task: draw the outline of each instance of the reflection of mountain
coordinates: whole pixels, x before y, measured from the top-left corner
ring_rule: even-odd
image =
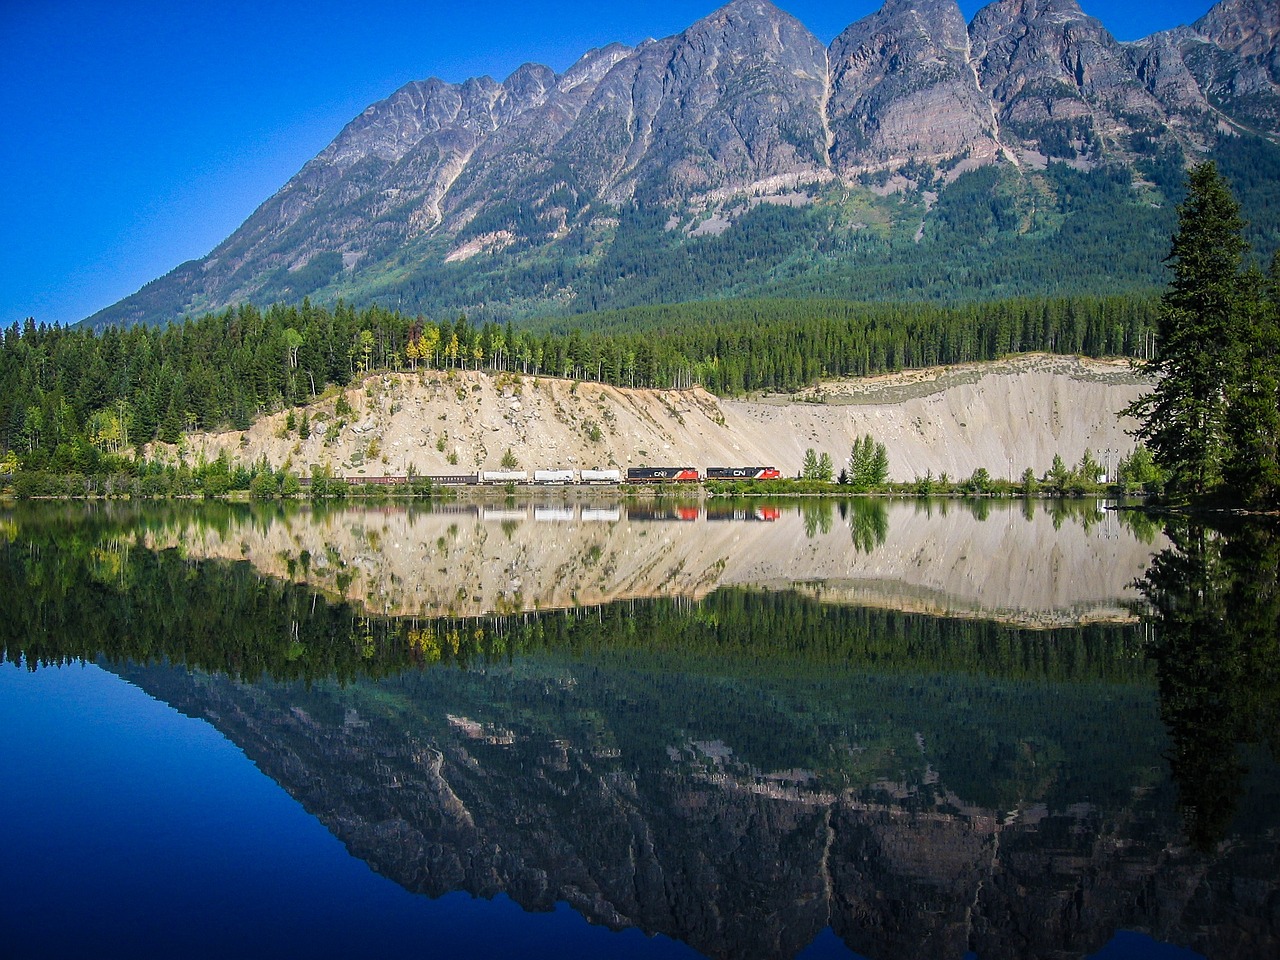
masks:
[[[158,669],[136,670],[131,679],[188,713],[209,718],[360,857],[410,890],[434,896],[460,889],[488,897],[503,891],[530,910],[564,900],[595,923],[663,932],[713,956],[791,956],[828,925],[854,950],[871,957],[1077,957],[1100,946],[1118,928],[1139,928],[1218,956],[1271,956],[1277,948],[1274,805],[1211,862],[1181,844],[1171,791],[1158,772],[1163,741],[1148,687],[1022,683],[938,676],[835,676],[781,683],[663,673],[641,656],[616,664],[547,656],[484,674],[436,669],[377,684],[248,687],[210,676]]]
[[[946,615],[968,615],[1037,625],[1126,618],[1134,582],[1157,547],[1142,542],[1112,516],[1088,512],[1067,521],[1047,505],[1036,505],[1026,515],[1019,506],[1000,502],[982,520],[962,505],[860,502],[851,511],[820,502],[782,509],[772,522],[708,522],[699,510],[605,509],[549,504],[495,508],[452,508],[432,513],[362,509],[330,513],[299,512],[277,515],[269,523],[256,513],[216,528],[193,522],[164,528],[149,539],[153,546],[179,546],[190,556],[247,559],[267,575],[306,582],[384,615],[473,616],[597,604],[622,599],[664,596],[701,597],[722,585],[775,586],[797,584],[826,600]],[[649,522],[668,515],[685,523]]]
[[[138,549],[139,531],[200,530],[183,510],[56,506],[16,510],[0,527],[0,655],[31,664],[77,659],[180,665],[118,668],[154,695],[217,726],[373,867],[414,892],[505,892],[530,909],[565,900],[594,922],[667,932],[712,955],[790,955],[828,925],[854,949],[871,956],[1082,956],[1120,927],[1136,927],[1218,956],[1273,956],[1277,950],[1280,777],[1260,749],[1236,763],[1236,745],[1275,735],[1276,540],[1271,533],[1229,542],[1178,535],[1147,578],[1157,627],[1112,624],[1042,630],[822,604],[795,592],[721,588],[698,603],[667,599],[481,620],[381,619],[323,601],[286,579],[262,579],[248,563],[192,563],[177,552]],[[797,521],[819,541],[857,523],[862,562],[890,546],[890,529],[875,518],[811,509]],[[217,507],[199,514],[224,537],[291,529],[267,514]],[[643,522],[652,536],[701,524]],[[1184,822],[1203,843],[1204,856],[1181,840]],[[743,532],[774,523],[712,524]]]

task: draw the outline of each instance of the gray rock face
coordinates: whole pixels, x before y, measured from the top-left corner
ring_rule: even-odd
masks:
[[[1189,67],[1215,107],[1232,119],[1250,124],[1273,136],[1280,133],[1280,47],[1276,44],[1280,33],[1280,7],[1266,0],[1223,0],[1192,26],[1199,43],[1193,41],[1182,45]]]
[[[617,206],[633,202],[675,213],[723,202],[726,197],[799,189],[916,163],[946,170],[1009,159],[1034,166],[1056,158],[1081,166],[1134,162],[1134,138],[1171,138],[1184,148],[1203,148],[1225,129],[1280,132],[1280,14],[1267,0],[1223,0],[1196,24],[1122,45],[1072,0],[995,0],[966,25],[955,0],[889,0],[880,11],[851,25],[826,49],[802,24],[766,0],[735,0],[677,35],[631,48],[618,44],[591,51],[563,74],[529,63],[500,83],[485,76],[454,85],[437,79],[409,83],[350,122],[331,143],[204,260],[188,264],[93,318],[94,322],[156,321],[247,300],[299,299],[310,292],[373,289],[396,261],[432,265],[543,245],[576,233],[585,249],[608,242]]]
[[[1075,0],[999,0],[979,11],[970,27],[973,63],[983,90],[989,95],[1001,124],[1002,138],[1049,157],[1096,160],[1117,150],[1133,130],[1128,116],[1159,117],[1165,111],[1135,76],[1129,56],[1098,20],[1083,14]]]
[[[777,175],[815,172],[828,166],[823,107],[827,77],[825,48],[802,24],[764,0],[736,0],[672,38],[643,45],[630,59],[615,66],[600,84],[577,123],[559,147],[567,167],[576,172],[583,186],[611,204],[637,197],[666,203],[713,189],[744,185]]]
[[[1276,45],[1280,30],[1280,8],[1267,0],[1222,0],[1195,23],[1193,29],[1203,38],[1214,45],[1263,69],[1272,84],[1280,82],[1280,55]]]
[[[1130,49],[1130,57],[1136,75],[1152,95],[1174,113],[1207,114],[1211,107],[1199,82],[1189,68],[1183,52],[1183,43],[1197,42],[1193,31],[1187,27],[1179,27],[1174,30],[1161,32],[1132,45]]]
[[[890,0],[879,12],[849,26],[831,45],[830,121],[834,137],[831,161],[839,169],[901,164],[906,158],[930,162],[946,161],[964,153],[988,161],[998,154],[995,120],[989,99],[980,88],[971,62],[968,29],[955,0]]]
[[[1222,0],[1193,25],[1159,33],[1134,44],[1131,52],[1139,77],[1174,116],[1175,122],[1189,113],[1200,119],[1258,131],[1274,138],[1280,130],[1280,8],[1262,0]]]
[[[555,147],[572,128],[598,85],[616,64],[630,56],[633,51],[620,43],[588,52],[562,76],[555,78],[547,68],[536,68],[547,73],[538,100],[530,108],[511,112],[469,157],[460,171],[454,190],[438,205],[439,219],[448,216],[447,230],[456,230],[466,225],[485,204],[498,197],[528,197],[527,187],[531,179],[551,171],[556,166]],[[427,230],[437,224],[424,224]]]

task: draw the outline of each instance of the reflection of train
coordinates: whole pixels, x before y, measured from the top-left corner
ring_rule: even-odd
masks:
[[[627,516],[629,520],[638,521],[667,521],[692,522],[698,519],[700,511],[696,504],[666,506],[658,505],[632,505],[628,507]]]
[[[429,509],[432,515],[464,517],[481,521],[507,524],[531,521],[537,524],[554,524],[579,522],[613,524],[623,521],[638,522],[667,522],[689,523],[704,519],[711,522],[734,521],[777,521],[783,516],[784,508],[769,504],[719,503],[709,499],[702,507],[697,502],[682,503],[645,500],[630,504],[544,503],[517,505],[510,501],[500,504],[433,503]],[[393,511],[395,507],[374,508]]]
[[[752,520],[772,522],[778,520],[782,514],[781,508],[774,505],[752,506],[727,506],[713,505],[709,503],[705,513],[707,521],[747,521]]]
[[[629,504],[624,508],[620,505],[600,506],[568,503],[521,506],[506,505],[473,507],[471,512],[482,520],[499,522],[532,520],[537,523],[601,522],[614,523],[624,520],[635,522],[671,521],[684,523],[695,522],[704,517],[708,521],[776,521],[782,517],[782,509],[775,505],[725,505],[709,503],[703,508],[696,503],[665,503],[660,500]]]
[[[473,474],[419,475],[416,479],[428,481],[434,485],[540,485],[619,484],[623,482],[622,472],[617,468],[571,469],[555,469],[519,470],[486,470]],[[626,483],[697,483],[703,478],[697,467],[688,466],[628,467],[625,479]],[[782,474],[774,467],[751,466],[747,467],[706,467],[706,480],[723,480],[778,479]],[[401,476],[345,476],[344,482],[355,484],[398,485],[409,482],[409,478]],[[311,483],[309,478],[301,478],[304,485]]]

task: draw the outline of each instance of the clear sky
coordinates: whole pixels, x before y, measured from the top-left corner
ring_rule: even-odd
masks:
[[[436,76],[455,82],[484,73],[501,80],[522,63],[535,60],[561,72],[591,47],[676,34],[720,5],[716,0],[655,0],[642,4],[589,0],[371,0],[365,3],[331,0],[0,0],[0,327],[33,315],[39,322],[73,323],[120,299],[184,261],[205,255],[328,143],[353,116],[410,80]],[[1107,3],[1083,0],[1083,10],[1100,18],[1118,39],[1128,40],[1199,18],[1211,0]],[[827,43],[848,24],[878,9],[881,0],[781,0],[780,5]],[[961,8],[970,19],[983,2],[961,0]]]

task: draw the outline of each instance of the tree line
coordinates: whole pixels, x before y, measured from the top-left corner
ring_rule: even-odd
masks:
[[[276,305],[263,309],[247,304],[164,328],[92,329],[35,323],[13,324],[0,337],[0,474],[26,470],[89,474],[131,469],[132,453],[153,441],[177,442],[185,432],[200,429],[246,429],[259,415],[301,405],[375,370],[485,369],[593,380],[624,387],[686,388],[698,383],[718,395],[795,390],[828,376],[857,376],[936,364],[992,359],[1011,352],[1033,350],[1142,357],[1152,341],[1155,303],[1136,297],[1024,299],[949,308],[922,304],[859,304],[841,301],[734,301],[628,311],[538,327],[413,316],[379,307]]]

